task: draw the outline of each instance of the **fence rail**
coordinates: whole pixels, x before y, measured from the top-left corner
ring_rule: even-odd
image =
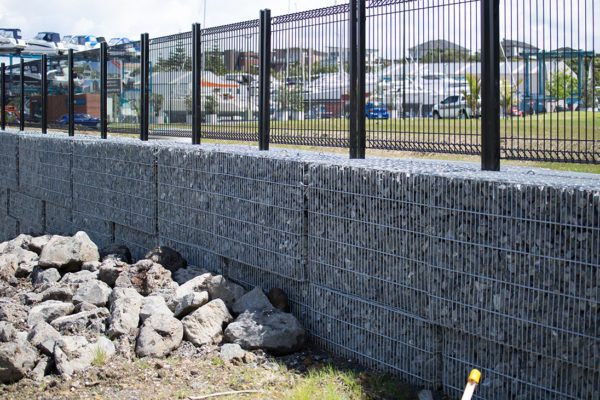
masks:
[[[192,138],[193,131],[201,138],[238,141],[260,142],[260,149],[268,149],[268,143],[349,148],[352,157],[363,157],[366,149],[481,155],[483,169],[498,170],[500,159],[508,159],[600,164],[600,39],[592,27],[600,22],[600,7],[592,0],[551,0],[539,3],[531,0],[353,0],[346,4],[203,29],[195,40],[191,31],[149,40],[146,55],[143,41],[108,47],[104,64],[100,49],[74,53],[71,81],[68,55],[47,56],[47,85],[41,83],[41,60],[25,61],[22,74],[19,65],[8,65],[2,75],[2,122],[14,126],[43,129],[45,119],[49,127],[67,129],[74,120],[74,132],[105,127],[108,133]],[[73,115],[68,107],[70,86]]]

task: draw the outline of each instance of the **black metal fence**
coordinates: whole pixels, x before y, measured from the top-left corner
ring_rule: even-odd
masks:
[[[363,157],[366,149],[479,155],[484,169],[498,169],[500,158],[545,161],[600,163],[600,63],[598,59],[599,36],[592,27],[600,21],[600,7],[592,0],[488,0],[353,0],[346,4],[275,17],[261,11],[261,19],[201,30],[197,36],[189,32],[107,48],[106,79],[101,79],[101,50],[73,54],[73,80],[69,80],[69,57],[64,55],[47,58],[47,91],[42,92],[40,61],[27,62],[22,76],[18,65],[6,69],[4,92],[4,121],[9,124],[45,129],[40,105],[46,97],[48,126],[66,129],[72,119],[77,131],[97,131],[105,121],[109,132],[141,135],[191,137],[227,140],[259,142],[261,149],[267,149],[269,143],[350,148],[351,157]],[[102,119],[101,108],[106,107],[106,121]]]

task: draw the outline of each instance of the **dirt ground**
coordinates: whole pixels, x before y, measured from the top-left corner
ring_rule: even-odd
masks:
[[[121,399],[125,400],[158,399],[189,399],[193,400],[206,398],[224,400],[240,399],[244,400],[273,399],[291,400],[384,399],[416,399],[419,388],[402,383],[398,378],[355,369],[351,361],[334,358],[323,352],[313,349],[285,357],[276,358],[257,351],[248,362],[232,364],[223,362],[219,356],[218,347],[197,349],[187,342],[168,359],[128,359],[120,356],[101,362],[68,380],[55,375],[48,376],[41,382],[24,379],[17,383],[9,385],[0,385],[0,398],[21,400],[44,399]],[[230,391],[238,392],[230,395],[214,395]]]

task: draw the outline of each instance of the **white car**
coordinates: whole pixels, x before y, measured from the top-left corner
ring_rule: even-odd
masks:
[[[438,104],[435,105],[433,109],[433,119],[450,118],[461,118],[461,119],[473,117],[473,112],[467,104],[465,96],[461,94],[462,95],[452,95],[447,97]]]

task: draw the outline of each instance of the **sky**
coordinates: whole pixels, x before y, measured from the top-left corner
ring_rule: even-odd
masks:
[[[191,24],[195,22],[204,23],[204,0],[103,0],[97,1],[67,0],[0,0],[0,27],[11,28],[20,28],[25,39],[31,38],[39,31],[55,31],[62,35],[75,34],[92,34],[108,38],[115,37],[127,37],[137,40],[142,32],[147,32],[152,38],[191,30]],[[330,6],[344,1],[326,0],[302,0],[298,1],[274,0],[206,0],[206,26],[210,27],[259,18],[260,9],[270,8],[273,16],[287,13],[289,8],[292,12]]]
[[[0,27],[21,28],[24,39],[32,38],[38,31],[55,31],[62,35],[75,34],[92,34],[109,39],[113,37],[127,37],[138,40],[141,32],[148,32],[151,38],[182,32],[190,31],[192,22],[204,23],[204,6],[206,1],[206,28],[259,18],[259,9],[270,8],[273,16],[345,3],[349,0],[102,0],[98,1],[64,0],[0,0]],[[428,40],[444,38],[477,52],[481,47],[478,20],[480,5],[478,1],[441,0],[422,0],[405,3],[408,10],[406,28],[403,23],[401,2],[382,2],[393,4],[367,13],[374,13],[367,27],[367,47],[377,47],[382,55],[396,56],[405,34],[407,48]],[[600,0],[530,0],[501,0],[501,37],[522,40],[546,50],[567,46],[600,52],[600,29],[593,29],[600,21]],[[331,23],[331,18],[313,21],[312,27],[303,27],[296,35],[281,34],[290,46],[347,46],[347,27],[342,23]],[[276,32],[272,41],[277,45],[283,45]],[[545,7],[533,7],[540,1]],[[446,5],[443,7],[431,7],[431,5]]]

